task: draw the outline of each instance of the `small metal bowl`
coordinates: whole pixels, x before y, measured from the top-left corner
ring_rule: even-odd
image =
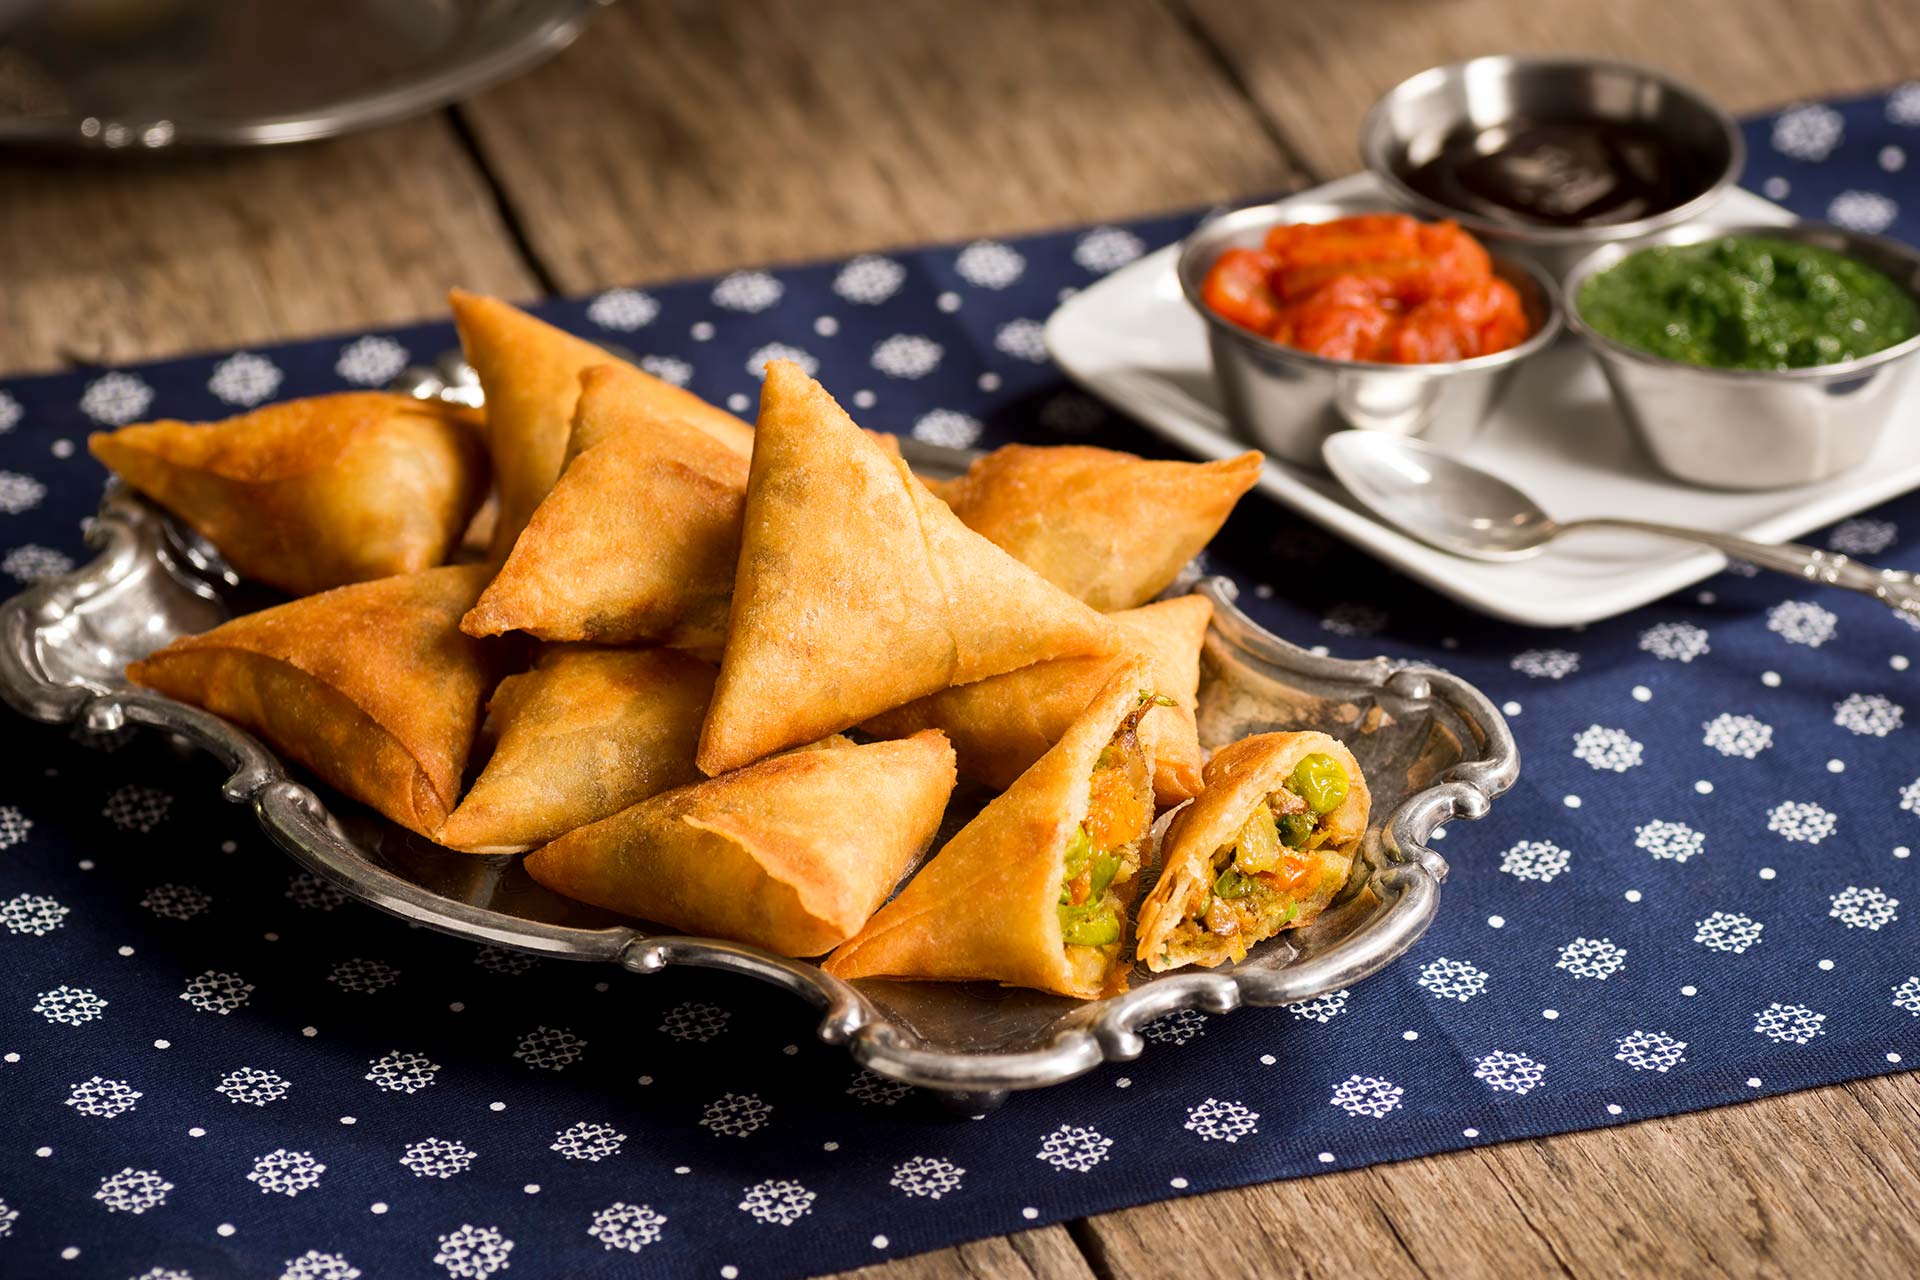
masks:
[[[1530,257],[1560,277],[1582,255],[1602,243],[1631,239],[1697,218],[1736,182],[1744,163],[1744,145],[1738,124],[1702,93],[1658,71],[1628,62],[1587,58],[1488,56],[1431,68],[1402,82],[1376,102],[1362,124],[1360,146],[1365,163],[1397,196],[1428,216],[1452,218],[1492,247]],[[1698,192],[1678,205],[1638,220],[1606,225],[1559,227],[1450,207],[1410,187],[1407,176],[1427,161],[1459,130],[1481,131],[1519,120],[1561,123],[1586,120],[1643,125],[1690,152],[1703,182]]]
[[[1308,196],[1231,211],[1207,222],[1190,235],[1179,254],[1178,275],[1185,297],[1207,323],[1214,371],[1230,419],[1243,435],[1273,456],[1302,467],[1323,470],[1321,443],[1330,434],[1350,427],[1423,437],[1447,447],[1464,446],[1477,432],[1520,362],[1550,345],[1561,329],[1560,302],[1552,278],[1534,264],[1494,254],[1493,271],[1518,291],[1534,331],[1526,341],[1507,350],[1462,361],[1431,364],[1394,364],[1332,359],[1279,344],[1221,318],[1202,301],[1202,287],[1213,262],[1228,248],[1258,246],[1270,228],[1383,211],[1379,198],[1330,199]]]
[[[1819,223],[1678,226],[1637,241],[1595,249],[1569,272],[1563,289],[1569,326],[1593,350],[1622,414],[1660,469],[1688,483],[1730,490],[1774,489],[1822,481],[1859,465],[1871,454],[1920,366],[1920,334],[1861,359],[1836,364],[1779,370],[1726,370],[1694,365],[1651,354],[1598,333],[1579,317],[1578,294],[1588,279],[1639,250],[1660,245],[1687,245],[1727,237],[1757,236],[1808,243],[1853,258],[1887,275],[1920,301],[1920,252],[1894,241]]]

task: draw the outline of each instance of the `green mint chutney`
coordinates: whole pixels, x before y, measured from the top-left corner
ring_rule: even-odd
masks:
[[[1726,237],[1700,244],[1644,248],[1584,282],[1576,299],[1580,317],[1594,330],[1614,340],[1661,357],[1714,368],[1758,370],[1796,368],[1839,363],[1881,351],[1920,332],[1920,309],[1907,291],[1881,272],[1837,253],[1797,241],[1763,237]]]

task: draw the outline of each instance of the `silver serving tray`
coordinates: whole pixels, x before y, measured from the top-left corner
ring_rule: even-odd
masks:
[[[222,0],[0,0],[0,142],[75,147],[125,155],[179,147],[245,146],[305,141],[370,127],[433,109],[512,76],[570,44],[603,0],[329,0],[315,4],[238,3]]]
[[[721,940],[665,934],[554,895],[529,879],[514,856],[482,857],[440,849],[341,796],[307,785],[256,738],[210,713],[125,683],[124,665],[181,635],[200,632],[259,604],[207,544],[157,508],[115,483],[87,534],[99,557],[74,573],[39,583],[0,605],[0,697],[33,720],[106,732],[134,723],[171,732],[219,758],[229,771],[224,797],[251,806],[262,828],[301,865],[365,903],[448,934],[550,957],[616,963],[641,974],[683,964],[739,972],[788,990],[824,1010],[817,1034],[881,1075],[939,1091],[975,1112],[1003,1100],[1007,1091],[1054,1084],[1143,1051],[1142,1025],[1177,1010],[1281,1005],[1325,995],[1372,975],[1406,951],[1434,918],[1448,864],[1426,845],[1437,826],[1455,818],[1479,818],[1518,775],[1517,749],[1502,716],[1480,691],[1445,671],[1386,660],[1348,661],[1313,655],[1264,631],[1236,607],[1233,583],[1213,576],[1184,584],[1212,599],[1216,619],[1205,644],[1199,720],[1207,748],[1271,729],[1320,729],[1341,737],[1357,755],[1372,791],[1374,818],[1347,890],[1315,925],[1268,940],[1237,966],[1154,975],[1137,969],[1129,993],[1088,1003],[979,983],[844,982],[811,964]],[[908,461],[924,472],[958,472],[972,455],[901,441]]]

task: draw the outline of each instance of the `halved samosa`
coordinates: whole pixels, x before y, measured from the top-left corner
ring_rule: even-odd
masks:
[[[296,595],[432,567],[445,561],[487,491],[485,444],[463,411],[397,394],[361,391],[286,401],[209,425],[162,420],[89,436],[89,452],[134,488],[156,501],[206,537],[242,576]]]
[[[1039,663],[988,679],[943,690],[868,721],[863,727],[880,737],[900,736],[930,727],[942,729],[954,744],[961,774],[1002,791],[1058,741],[1128,657],[1124,655],[1108,658],[1071,658]],[[1108,616],[1124,633],[1127,650],[1147,658],[1153,688],[1168,700],[1148,710],[1138,728],[1154,759],[1154,790],[1159,805],[1174,805],[1200,792],[1203,760],[1196,726],[1199,657],[1213,609],[1209,599],[1190,594]]]
[[[700,778],[692,759],[716,670],[711,665],[669,649],[616,650],[579,646],[545,647],[531,670],[505,678],[492,695],[487,711],[499,741],[487,765],[436,837],[444,845],[476,853],[512,853],[533,848],[654,795]]]
[[[846,728],[932,692],[1052,658],[1116,652],[1119,633],[1105,618],[1064,594],[960,523],[903,464],[858,429],[828,393],[790,361],[768,362],[747,492],[744,528],[724,657],[697,761],[711,775]]]
[[[866,927],[825,962],[827,971],[843,978],[982,979],[1087,999],[1124,989],[1128,966],[1124,943],[1127,916],[1145,860],[1154,810],[1151,757],[1136,728],[1155,700],[1146,663],[1137,660],[1112,678],[1056,745],[957,834]]]
[[[724,636],[739,546],[749,462],[694,426],[659,415],[631,394],[630,378],[605,365],[584,373],[575,436],[590,435],[594,441],[574,459],[533,513],[496,577],[462,625],[473,636],[521,630],[548,641],[583,641],[609,644],[658,643],[717,655]]]
[[[561,473],[583,371],[595,365],[616,364],[626,369],[633,389],[667,416],[677,417],[709,433],[744,454],[750,450],[751,430],[745,424],[695,395],[618,360],[604,350],[541,321],[500,300],[455,289],[449,298],[465,355],[477,373],[486,401],[489,444],[500,501],[491,558],[502,559],[534,510]]]
[[[1250,947],[1284,930],[1310,925],[1347,881],[1367,825],[1371,798],[1358,763],[1343,744],[1320,732],[1277,732],[1246,738],[1218,751],[1205,768],[1206,789],[1174,819],[1163,840],[1163,872],[1140,912],[1138,957],[1156,972],[1194,964],[1206,967],[1244,959]]]
[[[445,567],[346,586],[232,620],[204,634],[184,637],[127,667],[128,680],[235,721],[343,792],[422,835],[434,836],[453,808],[484,700],[507,656],[498,641],[477,640],[461,633],[457,625],[492,571],[485,565]]]
[[[691,933],[723,937],[791,956],[821,955],[857,931],[935,835],[955,780],[952,750],[937,731],[902,740],[859,745],[841,739],[782,754],[739,771],[667,792],[564,836],[530,855],[524,864],[535,880],[566,896]]]
[[[933,487],[963,522],[1064,590],[1103,612],[1137,607],[1160,593],[1221,528],[1237,501],[1259,478],[1263,457],[1257,450],[1207,464],[1147,460],[1130,454],[1085,446],[1038,447],[1008,444],[976,461],[964,477]]]

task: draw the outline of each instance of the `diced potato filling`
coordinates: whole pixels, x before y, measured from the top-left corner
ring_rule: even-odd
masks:
[[[1140,868],[1141,847],[1151,825],[1153,814],[1151,781],[1136,730],[1140,712],[1129,717],[1102,751],[1091,777],[1089,808],[1085,819],[1072,832],[1065,851],[1058,911],[1065,946],[1111,947],[1121,941],[1126,900],[1118,890],[1130,885]]]

